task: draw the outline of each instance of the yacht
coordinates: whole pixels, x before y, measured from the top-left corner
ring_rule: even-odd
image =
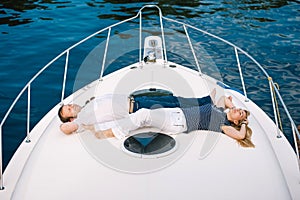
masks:
[[[1,158],[0,200],[16,200],[111,199],[173,199],[231,199],[270,199],[274,200],[293,199],[300,199],[299,153],[297,147],[292,147],[284,133],[279,127],[280,122],[279,111],[285,113],[295,140],[300,136],[296,126],[274,82],[265,69],[247,52],[230,42],[214,34],[193,26],[164,16],[158,5],[146,5],[140,9],[136,15],[100,30],[94,33],[68,48],[43,67],[23,88],[13,102],[0,124],[0,139],[7,119],[17,102],[25,99],[24,115],[27,116],[27,130],[24,134],[24,140],[20,145],[4,171]],[[200,130],[188,133],[167,134],[157,128],[146,127],[130,132],[130,136],[120,139],[115,138],[99,139],[89,130],[83,130],[69,135],[63,134],[60,128],[62,123],[57,114],[61,105],[75,103],[83,106],[89,98],[111,94],[119,94],[131,97],[152,95],[170,95],[186,97],[203,97],[209,95],[212,91],[216,91],[215,99],[230,95],[235,106],[251,111],[248,121],[253,133],[251,138],[256,148],[243,148],[232,138],[217,132]],[[63,74],[58,76],[51,83],[62,86],[54,105],[34,127],[30,128],[32,95],[36,87],[31,87],[45,71],[60,68]],[[266,87],[271,102],[270,109],[275,114],[272,118],[257,104],[249,97],[257,92],[253,88]],[[246,82],[247,77],[260,79],[255,87]],[[74,66],[79,69],[74,72]]]

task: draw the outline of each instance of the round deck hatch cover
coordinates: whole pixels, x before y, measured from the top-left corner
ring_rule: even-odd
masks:
[[[140,133],[132,136],[128,138],[124,141],[124,148],[131,154],[141,157],[149,156],[150,157],[154,155],[156,155],[153,157],[158,157],[163,156],[172,152],[175,150],[176,143],[175,139],[168,135],[156,132],[143,132],[145,133]]]

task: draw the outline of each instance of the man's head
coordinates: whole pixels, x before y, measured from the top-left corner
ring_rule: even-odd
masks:
[[[67,122],[71,122],[72,121],[76,118],[78,114],[81,110],[81,107],[79,105],[75,104],[70,104],[66,105],[63,105],[59,108],[58,113],[58,115],[60,119],[63,123]]]

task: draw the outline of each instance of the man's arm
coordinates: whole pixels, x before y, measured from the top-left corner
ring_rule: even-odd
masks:
[[[60,125],[60,127],[61,131],[66,134],[69,135],[78,130],[78,125],[76,123],[72,122],[67,122]]]

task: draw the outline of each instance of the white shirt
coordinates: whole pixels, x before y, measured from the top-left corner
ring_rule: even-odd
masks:
[[[82,124],[89,125],[97,123],[101,123],[105,122],[112,121],[128,116],[129,110],[129,103],[128,96],[124,95],[116,94],[109,94],[98,97],[97,97],[85,105],[78,114],[76,119],[73,122],[79,125],[79,132]]]

